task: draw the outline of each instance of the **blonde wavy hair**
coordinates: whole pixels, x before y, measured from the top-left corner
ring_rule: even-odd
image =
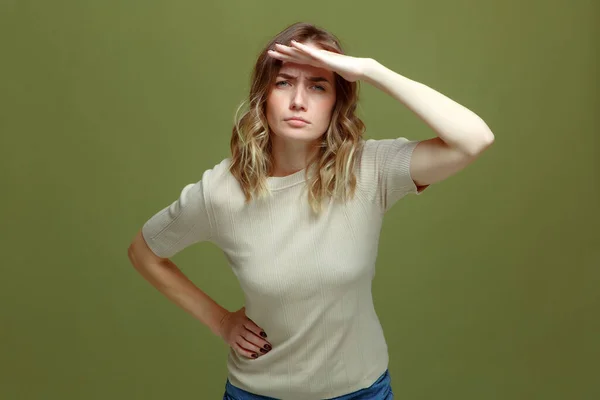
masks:
[[[277,34],[262,50],[253,69],[249,97],[241,103],[235,114],[230,146],[232,155],[229,170],[240,184],[247,202],[255,196],[259,198],[271,195],[266,180],[272,174],[273,162],[270,128],[266,116],[266,101],[283,61],[268,56],[267,51],[274,48],[275,43],[291,45],[291,39],[303,43],[310,42],[323,49],[344,55],[339,41],[334,35],[309,23],[295,23]],[[356,185],[355,168],[362,152],[364,124],[355,114],[358,101],[359,82],[350,82],[335,73],[336,101],[332,111],[330,124],[316,145],[319,149],[309,163],[305,171],[308,187],[308,201],[313,211],[318,214],[322,208],[322,200],[327,197],[343,202],[354,196]],[[317,173],[310,177],[308,173],[311,168],[316,168]],[[240,110],[246,105],[246,110],[240,114]]]

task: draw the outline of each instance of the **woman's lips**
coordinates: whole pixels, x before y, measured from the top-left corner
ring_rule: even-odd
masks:
[[[304,121],[296,119],[290,119],[286,121],[286,122],[292,126],[297,127],[302,127],[308,125],[308,123]]]

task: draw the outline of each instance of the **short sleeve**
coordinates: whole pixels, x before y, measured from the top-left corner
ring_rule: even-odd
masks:
[[[387,212],[398,200],[409,194],[420,194],[427,186],[417,187],[410,173],[410,166],[412,154],[415,148],[421,141],[411,140],[401,137],[399,138],[378,140],[368,139],[364,144],[361,164],[363,180],[362,185],[373,192],[373,198],[379,203],[383,212]]]
[[[205,183],[201,180],[195,183],[188,184],[182,189],[178,198],[169,205],[159,211],[143,224],[142,234],[151,250],[160,257],[170,258],[187,247],[196,243],[209,240],[211,236],[211,227],[205,200]]]

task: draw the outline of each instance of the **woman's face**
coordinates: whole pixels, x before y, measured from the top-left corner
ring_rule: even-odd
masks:
[[[284,62],[276,78],[271,87],[267,98],[266,109],[266,115],[271,131],[279,138],[312,142],[322,136],[329,126],[331,115],[336,99],[334,75],[332,71],[303,64]],[[300,118],[306,122],[290,119],[292,118]],[[311,44],[306,44],[312,47],[319,48]]]

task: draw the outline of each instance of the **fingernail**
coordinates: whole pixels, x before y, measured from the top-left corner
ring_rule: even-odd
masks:
[[[263,353],[267,353],[267,350],[266,350],[262,348],[259,350]]]
[[[271,350],[271,346],[268,344],[267,344],[263,347],[267,350]]]
[[[258,355],[255,353],[253,353],[252,356],[253,358],[257,358]]]
[[[263,331],[261,331],[260,334],[262,337],[267,337],[267,334]]]

